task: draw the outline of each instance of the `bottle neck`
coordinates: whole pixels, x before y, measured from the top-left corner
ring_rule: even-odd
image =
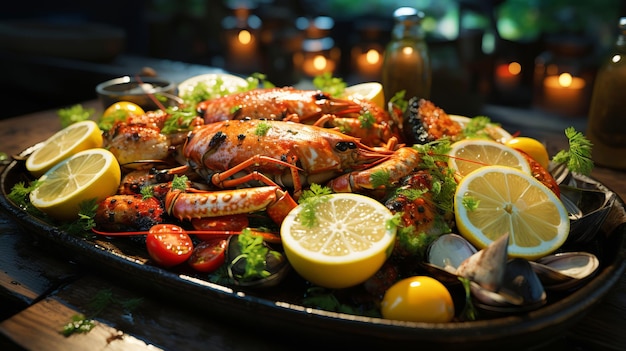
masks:
[[[406,22],[397,22],[394,27],[392,33],[392,39],[396,40],[403,39],[411,39],[420,40],[424,39],[424,35],[422,30],[418,22],[404,21]]]

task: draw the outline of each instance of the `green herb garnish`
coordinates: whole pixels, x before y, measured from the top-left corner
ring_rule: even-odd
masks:
[[[333,77],[330,72],[326,72],[313,78],[313,83],[314,87],[324,92],[329,93],[333,97],[339,97],[343,95],[345,91],[347,85],[342,79],[337,77]]]
[[[89,312],[88,315],[80,314],[73,315],[70,322],[63,326],[61,333],[62,335],[67,336],[78,333],[86,333],[92,330],[95,326],[95,318],[108,308],[118,304],[124,311],[131,311],[139,306],[143,300],[142,298],[126,299],[121,299],[113,294],[110,289],[104,289],[97,292],[90,301],[88,307]]]
[[[187,190],[188,186],[188,177],[184,175],[181,176],[175,175],[172,181],[171,186],[172,190],[179,190],[183,191]]]
[[[266,260],[268,254],[274,255],[278,260],[281,256],[281,253],[277,251],[271,250],[263,244],[263,238],[257,235],[253,235],[251,231],[247,227],[239,235],[238,240],[239,248],[241,253],[231,261],[230,266],[235,264],[240,260],[245,259],[245,264],[244,273],[237,277],[238,278],[245,281],[260,278],[265,278],[271,274],[266,268]]]
[[[72,222],[68,222],[63,224],[62,229],[72,235],[84,235],[88,232],[95,227],[95,220],[94,220],[98,204],[95,198],[80,203],[79,208],[78,219]]]
[[[408,107],[408,100],[405,99],[405,95],[406,91],[405,90],[401,90],[401,91],[395,93],[393,97],[389,100],[390,103],[396,106],[404,113]]]
[[[57,113],[60,119],[61,125],[64,128],[74,123],[89,119],[93,115],[95,111],[93,108],[84,108],[81,104],[77,104],[70,107],[57,110]]]
[[[161,129],[161,133],[166,134],[170,134],[178,132],[185,131],[189,130],[194,120],[198,115],[194,107],[188,106],[184,108],[170,107],[167,108],[167,112],[170,116],[166,119],[163,128]]]
[[[13,186],[7,197],[19,207],[25,210],[29,213],[35,215],[43,215],[39,210],[32,205],[30,201],[29,194],[38,187],[40,183],[37,181],[32,181],[27,187],[24,182],[19,182],[13,185]]]
[[[324,196],[332,193],[330,188],[321,186],[317,184],[313,183],[308,190],[304,190],[297,202],[303,207],[298,216],[303,226],[311,228],[316,225],[316,217],[317,207],[322,203],[328,201],[328,197]]]
[[[481,201],[472,196],[466,195],[462,197],[462,205],[469,211],[473,211],[477,209],[479,205],[480,202]]]
[[[462,277],[457,277],[462,284],[465,292],[465,304],[463,309],[460,315],[463,320],[467,320],[472,321],[476,320],[478,316],[478,312],[474,306],[472,301],[470,285],[471,283],[469,279]]]
[[[366,111],[366,112],[360,115],[359,115],[358,119],[360,123],[361,128],[365,129],[369,129],[373,127],[376,121],[374,116],[373,115],[370,111]]]
[[[260,136],[265,136],[271,127],[271,126],[269,123],[265,122],[259,122],[255,130],[255,135]]]
[[[392,185],[391,182],[390,173],[389,171],[385,169],[380,169],[382,170],[374,171],[370,176],[370,180],[372,184],[373,188],[384,187],[389,187]]]
[[[593,144],[580,132],[576,131],[574,127],[569,127],[565,129],[565,135],[567,136],[569,144],[569,150],[561,150],[551,159],[555,163],[564,163],[570,171],[585,175],[589,175],[593,169],[594,165],[592,158],[592,148]]]
[[[499,126],[500,125],[492,122],[489,117],[483,116],[476,116],[471,118],[467,124],[463,127],[462,134],[467,138],[477,138],[490,139],[491,137],[488,129]]]

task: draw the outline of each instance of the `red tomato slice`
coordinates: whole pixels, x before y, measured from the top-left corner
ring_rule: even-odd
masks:
[[[146,246],[150,257],[160,265],[166,267],[174,266],[184,262],[190,257],[193,251],[193,244],[189,235],[181,228],[177,226],[168,224],[160,224],[152,227],[146,237]]]
[[[197,271],[208,273],[217,270],[225,261],[225,251],[227,244],[227,239],[212,239],[214,240],[204,241],[200,243],[194,248],[193,252],[188,261],[190,266]]]

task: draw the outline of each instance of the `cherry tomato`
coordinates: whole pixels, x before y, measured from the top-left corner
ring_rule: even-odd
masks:
[[[450,322],[454,316],[454,306],[451,295],[445,286],[436,279],[426,276],[414,276],[398,281],[387,290],[381,303],[381,311],[384,318],[388,319],[418,322],[437,323]]]
[[[146,246],[150,257],[160,265],[165,267],[169,267],[177,265],[185,261],[191,256],[193,249],[193,244],[189,235],[181,228],[177,226],[168,224],[159,224],[152,227],[146,237]]]
[[[197,271],[206,273],[215,271],[218,268],[225,262],[225,251],[227,244],[227,239],[214,239],[213,240],[201,241],[194,249],[188,261],[190,266]]]

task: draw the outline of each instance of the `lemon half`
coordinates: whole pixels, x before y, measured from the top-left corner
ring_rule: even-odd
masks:
[[[394,216],[383,204],[366,196],[348,193],[326,195],[328,199],[315,206],[316,222],[314,226],[308,227],[302,224],[300,216],[303,206],[299,205],[290,212],[281,225],[281,236],[285,253],[294,270],[304,278],[316,285],[329,288],[346,288],[363,282],[372,276],[379,270],[390,254],[395,240],[395,228],[389,228],[386,223]]]
[[[479,249],[484,248],[504,234],[509,233],[509,243],[508,252],[510,257],[519,257],[531,260],[544,256],[558,249],[567,239],[570,224],[567,210],[557,196],[547,187],[530,175],[513,168],[500,166],[488,166],[477,169],[465,176],[458,185],[454,200],[454,210],[457,228],[462,235]],[[472,210],[467,204],[468,200],[477,205]]]
[[[368,100],[372,102],[382,108],[385,108],[385,104],[384,93],[382,84],[375,82],[367,82],[346,87],[343,94],[343,98],[352,99]]]
[[[39,178],[39,186],[30,193],[30,200],[33,206],[57,220],[72,220],[77,218],[81,203],[88,200],[94,199],[98,201],[116,193],[121,179],[121,172],[119,164],[113,154],[107,150],[100,148],[81,151],[71,156],[52,168]]]
[[[95,121],[90,120],[86,120],[72,124],[56,133],[45,141],[42,146],[34,151],[26,160],[26,168],[34,177],[39,177],[56,164],[77,152],[93,148],[102,147],[103,141],[102,132]]]

